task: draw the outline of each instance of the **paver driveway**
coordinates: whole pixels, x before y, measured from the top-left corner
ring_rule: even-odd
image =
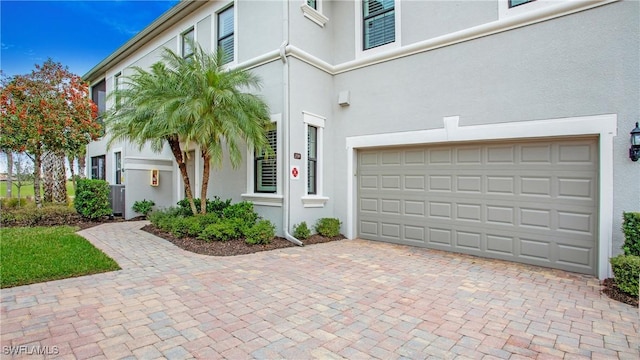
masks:
[[[210,257],[188,253],[163,240],[142,231],[140,221],[102,225],[80,233],[111,256],[124,268],[120,271],[2,290],[2,355],[23,345],[28,349],[59,353],[49,358],[224,358],[296,359],[317,358],[509,358],[639,358],[638,309],[614,301],[601,294],[597,278],[498,261],[415,248],[357,240],[349,240],[226,258]]]

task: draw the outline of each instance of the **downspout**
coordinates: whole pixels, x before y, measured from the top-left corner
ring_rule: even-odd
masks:
[[[289,96],[289,64],[286,57],[286,52],[289,41],[289,1],[283,1],[283,35],[285,39],[280,47],[280,58],[283,63],[283,112],[282,123],[284,146],[284,165],[283,174],[285,175],[283,179],[283,229],[284,237],[291,242],[300,246],[304,246],[302,242],[290,234],[288,230],[290,221],[289,217],[290,213],[290,180],[288,174],[288,170],[290,167],[290,128],[289,105],[290,101]]]

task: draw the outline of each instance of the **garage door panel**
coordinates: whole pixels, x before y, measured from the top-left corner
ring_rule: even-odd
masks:
[[[404,214],[408,216],[415,216],[424,217],[425,215],[425,201],[415,200],[405,200],[404,203]]]
[[[478,252],[482,251],[482,233],[478,232],[456,231],[455,234],[455,243],[456,247],[461,249],[465,249],[469,251],[478,251]]]
[[[594,274],[596,267],[597,197],[597,139],[512,142],[457,146],[417,147],[387,150],[375,150],[359,153],[358,165],[359,235],[364,238],[452,251]]]
[[[551,262],[550,258],[552,257],[552,250],[554,247],[551,242],[548,240],[532,239],[524,237],[520,239],[520,256],[524,258],[528,258],[537,262],[549,263]]]

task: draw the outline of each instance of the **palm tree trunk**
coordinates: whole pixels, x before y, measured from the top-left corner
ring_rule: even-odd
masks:
[[[79,177],[84,179],[86,176],[86,151],[80,153],[77,159],[78,161],[78,175]]]
[[[41,161],[42,161],[43,183],[43,188],[44,192],[43,201],[46,203],[53,203],[54,182],[54,178],[55,158],[54,153],[50,151],[46,151],[42,156]]]
[[[186,165],[183,157],[178,138],[174,136],[167,138],[170,148],[178,165],[183,181],[185,188],[185,192],[191,208],[193,214],[196,215],[198,212],[193,198],[193,194],[191,188],[189,177]]]
[[[201,195],[201,214],[206,214],[207,192],[210,173],[210,167],[211,159],[204,150],[201,153],[203,160],[203,172],[202,176]]]
[[[67,204],[66,175],[65,156],[63,152],[59,152],[55,153],[54,160],[54,169],[53,194],[53,202],[57,204]]]

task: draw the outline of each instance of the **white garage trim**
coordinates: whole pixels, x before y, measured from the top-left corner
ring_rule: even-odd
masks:
[[[613,140],[617,132],[617,114],[602,115],[490,124],[459,127],[459,116],[444,117],[444,128],[427,130],[356,136],[346,138],[347,156],[347,205],[346,236],[351,239],[356,236],[355,227],[356,210],[354,206],[357,196],[354,180],[356,169],[356,150],[371,147],[409,145],[488,140],[555,137],[585,135],[599,135],[599,167],[598,250],[598,277],[602,279],[611,276],[608,260],[611,256],[612,250],[613,212]]]

